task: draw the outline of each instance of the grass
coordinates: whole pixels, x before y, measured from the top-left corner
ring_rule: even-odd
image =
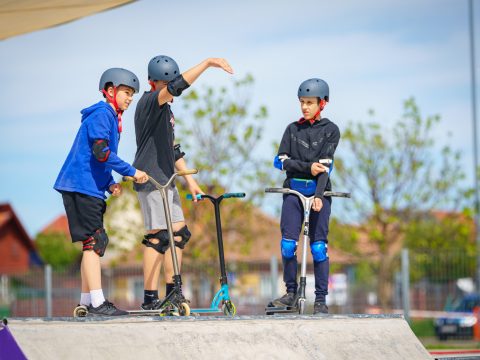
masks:
[[[419,340],[420,340],[427,350],[457,350],[476,349],[480,349],[480,342],[476,341],[473,339],[449,339],[445,341],[441,341],[437,339],[435,335],[434,324],[433,319],[412,319],[410,326],[412,330]]]

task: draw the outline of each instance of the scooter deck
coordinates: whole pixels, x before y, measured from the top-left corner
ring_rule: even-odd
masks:
[[[266,308],[265,306],[265,311],[266,315],[280,314],[291,313],[297,313],[299,312],[299,308],[295,306],[286,306],[282,307],[274,306],[267,306]]]
[[[146,310],[139,309],[137,310],[127,310],[128,314],[124,315],[120,315],[120,317],[129,316],[179,316],[178,312],[167,311],[166,309]],[[85,306],[80,306],[74,309],[74,317],[80,317],[78,318],[87,317],[96,317],[109,316],[107,315],[103,315],[90,313]]]
[[[220,309],[216,308],[193,308],[192,310],[191,308],[191,313],[222,313],[224,312]]]
[[[153,315],[166,316],[168,313],[169,312],[164,309],[161,309],[157,310],[127,310],[129,316],[144,316]]]

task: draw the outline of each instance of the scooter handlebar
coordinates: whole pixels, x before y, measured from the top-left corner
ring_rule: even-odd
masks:
[[[221,197],[226,198],[242,198],[246,196],[246,194],[244,193],[226,193],[222,195],[221,196]],[[196,197],[197,200],[201,200],[204,198],[209,198],[216,199],[212,196],[210,195],[207,195],[197,194]],[[187,194],[186,197],[187,200],[193,200],[193,198],[192,194]]]
[[[290,191],[290,189],[286,188],[267,188],[266,187],[265,192],[270,193],[289,193]]]
[[[243,198],[247,195],[244,193],[226,193],[222,196],[225,198]]]
[[[351,193],[347,192],[326,191],[325,191],[323,196],[332,197],[338,197],[351,198]],[[286,194],[292,192],[291,189],[287,188],[266,188],[265,191],[267,193],[281,193]]]

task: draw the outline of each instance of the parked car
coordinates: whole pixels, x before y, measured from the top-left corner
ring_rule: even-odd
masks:
[[[473,338],[473,329],[478,320],[473,312],[474,308],[480,306],[480,294],[469,294],[462,297],[455,307],[451,310],[447,316],[436,319],[434,324],[436,336],[441,340],[445,340],[449,337],[453,337],[469,339]]]

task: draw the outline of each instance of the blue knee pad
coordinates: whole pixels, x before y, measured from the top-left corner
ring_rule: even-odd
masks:
[[[295,255],[297,247],[297,241],[284,238],[282,238],[281,243],[281,249],[282,257],[289,259],[293,258]]]
[[[327,260],[328,258],[328,246],[326,242],[321,240],[322,241],[317,241],[313,242],[310,244],[311,250],[312,255],[315,262],[322,262]]]

